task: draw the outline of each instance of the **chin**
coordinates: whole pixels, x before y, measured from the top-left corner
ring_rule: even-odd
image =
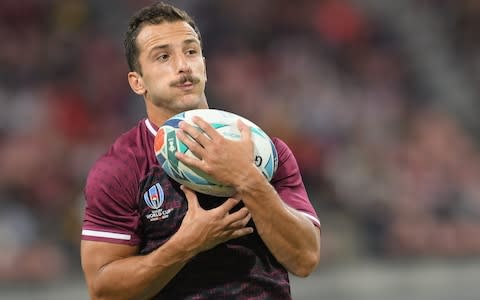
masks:
[[[182,111],[185,111],[195,109],[204,109],[209,108],[205,96],[201,96],[200,98],[196,97],[196,99],[182,99],[181,101],[182,105]]]

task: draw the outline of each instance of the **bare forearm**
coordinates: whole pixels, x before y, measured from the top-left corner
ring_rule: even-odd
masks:
[[[242,197],[244,204],[248,207],[254,221],[259,234],[269,249],[279,262],[290,272],[299,276],[306,276],[311,273],[319,261],[320,249],[320,238],[318,229],[312,223],[312,222],[293,209],[288,207],[280,198],[273,186],[268,183],[259,172],[252,171],[237,188]]]
[[[180,249],[170,241],[148,255],[140,256],[133,256],[126,258],[115,260],[101,268],[91,281],[90,291],[93,299],[133,299],[137,300],[150,299],[160,291],[184,266],[193,255]]]

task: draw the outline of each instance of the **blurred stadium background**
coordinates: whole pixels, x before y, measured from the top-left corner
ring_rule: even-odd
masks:
[[[229,110],[250,118],[271,134],[283,138],[296,153],[309,193],[322,221],[322,262],[316,273],[307,279],[292,278],[294,299],[478,299],[480,292],[480,120],[480,0],[255,0],[197,0],[172,2],[193,14],[202,31],[209,78],[207,94],[211,107]],[[104,152],[117,135],[131,127],[143,116],[143,101],[129,90],[122,45],[125,28],[130,14],[152,1],[124,0],[1,0],[0,5],[0,259],[0,299],[88,299],[79,263],[79,237],[83,204],[82,190],[87,172],[95,159]]]

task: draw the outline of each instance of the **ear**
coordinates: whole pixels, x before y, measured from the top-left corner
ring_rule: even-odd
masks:
[[[144,85],[142,76],[139,73],[135,72],[129,72],[128,75],[128,81],[131,88],[136,94],[140,95],[144,95],[146,91],[146,89]]]

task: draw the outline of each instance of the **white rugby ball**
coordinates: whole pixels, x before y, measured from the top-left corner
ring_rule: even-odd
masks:
[[[179,129],[179,121],[185,121],[196,127],[192,120],[192,116],[198,116],[202,118],[226,138],[233,140],[238,140],[242,137],[237,126],[237,120],[241,119],[251,130],[254,147],[253,159],[256,166],[270,182],[278,166],[278,156],[274,144],[267,134],[257,125],[245,118],[230,112],[214,109],[196,109],[183,112],[174,116],[166,121],[159,129],[155,138],[154,149],[156,157],[161,167],[171,178],[195,191],[205,194],[222,197],[227,197],[232,196],[235,192],[233,188],[222,184],[196,168],[190,167],[184,164],[175,157],[175,152],[180,151],[190,156],[195,157],[185,144],[178,139],[176,134]]]

